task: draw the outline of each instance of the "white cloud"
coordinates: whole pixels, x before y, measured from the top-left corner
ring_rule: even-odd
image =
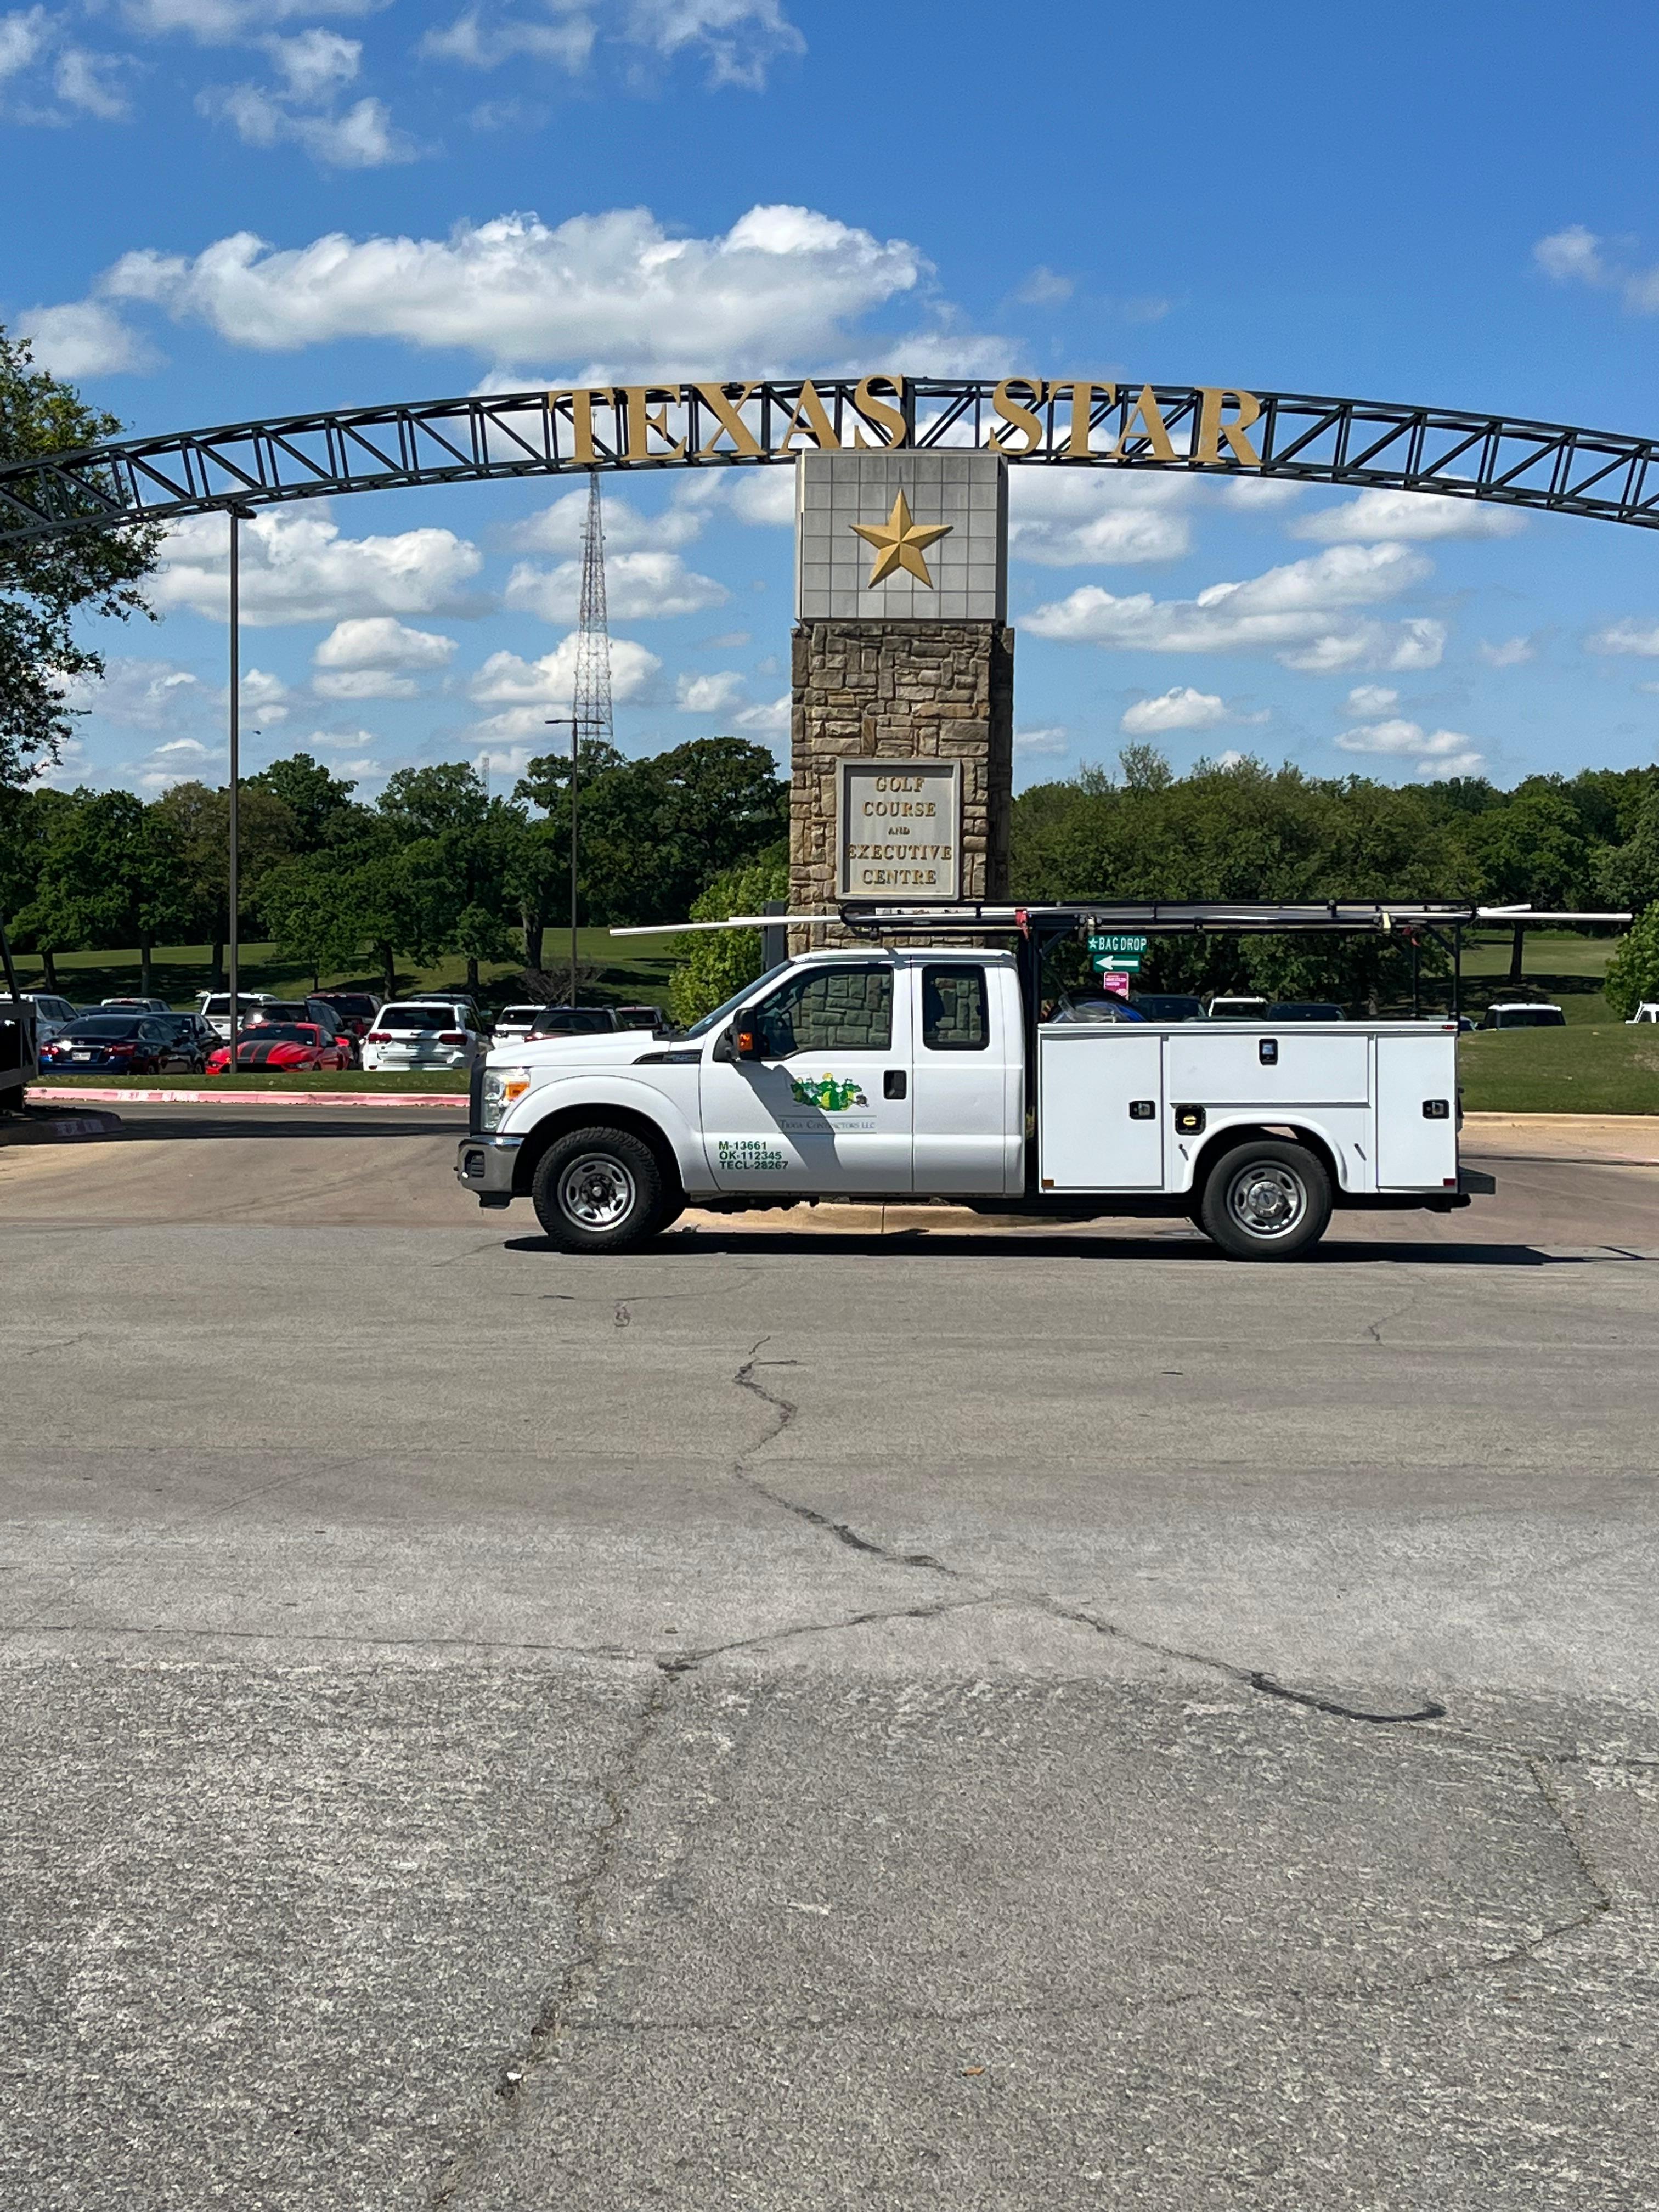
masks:
[[[1627,617],[1593,635],[1586,641],[1586,649],[1598,654],[1626,654],[1644,657],[1659,657],[1659,623]]]
[[[51,32],[46,8],[38,5],[24,10],[13,11],[0,17],[0,82],[30,67],[48,45]]]
[[[612,620],[662,619],[704,611],[724,603],[730,595],[724,585],[688,568],[677,553],[641,551],[620,555],[606,562],[607,611]],[[572,560],[548,571],[523,562],[511,572],[505,595],[506,604],[514,610],[533,613],[551,623],[574,620],[579,606],[581,562]]]
[[[73,710],[88,710],[105,720],[142,729],[159,729],[173,726],[199,710],[204,702],[204,689],[195,674],[172,661],[115,656],[107,661],[104,679],[80,679],[65,686],[65,703]]]
[[[1353,688],[1348,693],[1346,703],[1350,713],[1362,719],[1373,719],[1384,715],[1398,703],[1399,693],[1394,688],[1379,685],[1360,685]]]
[[[328,622],[374,614],[468,614],[479,610],[461,587],[482,566],[477,548],[443,529],[422,528],[392,536],[346,539],[324,511],[264,510],[242,526],[240,576],[242,620],[252,626]],[[162,612],[189,611],[215,620],[228,620],[228,525],[220,514],[188,519],[170,529],[161,568],[150,588],[153,603]]]
[[[1437,781],[1479,774],[1485,766],[1485,756],[1468,735],[1443,729],[1427,733],[1421,725],[1406,719],[1390,719],[1358,726],[1338,736],[1334,742],[1340,749],[1353,753],[1413,759],[1419,776]]]
[[[1237,749],[1227,749],[1209,764],[1214,769],[1224,771],[1243,766],[1249,756]]]
[[[921,283],[927,267],[917,249],[899,239],[887,241],[800,206],[755,206],[722,235],[676,239],[644,208],[578,216],[550,228],[532,215],[509,215],[480,225],[459,222],[446,240],[325,235],[299,249],[275,252],[249,231],[227,235],[192,258],[146,251],[125,255],[101,280],[106,296],[156,303],[178,320],[201,321],[234,345],[282,351],[349,338],[394,338],[416,346],[463,349],[506,365],[554,361],[588,364],[584,379],[623,373],[728,374],[734,360],[757,375],[804,357],[821,361],[848,351],[856,319]]]
[[[1069,748],[1071,741],[1069,731],[1066,726],[1044,726],[1029,729],[1015,729],[1013,739],[1015,752],[1043,756],[1064,754]]]
[[[444,28],[428,31],[418,49],[424,58],[478,70],[492,70],[517,57],[550,62],[576,75],[586,66],[595,42],[596,27],[589,17],[573,11],[551,22],[530,21],[491,10],[475,5]]]
[[[340,621],[313,653],[313,665],[319,669],[356,671],[443,668],[456,651],[456,641],[441,634],[413,629],[386,615]]]
[[[1462,499],[1406,490],[1370,489],[1341,505],[1304,517],[1292,526],[1292,535],[1328,543],[1370,543],[1381,539],[1423,542],[1452,538],[1489,538],[1511,536],[1525,527],[1525,517],[1512,508]]]
[[[1535,648],[1532,638],[1518,635],[1495,645],[1482,640],[1478,647],[1481,658],[1492,668],[1502,669],[1528,662],[1534,658]]]
[[[157,357],[143,339],[102,303],[92,300],[24,310],[15,319],[17,334],[30,340],[37,362],[59,376],[73,380],[127,371],[143,371],[156,365]]]
[[[722,714],[738,706],[745,696],[745,681],[738,672],[725,671],[702,674],[684,674],[676,681],[676,703],[680,711],[703,714]]]
[[[544,726],[548,708],[570,708],[574,685],[577,635],[573,630],[550,653],[532,662],[506,650],[489,655],[467,684],[467,696],[477,704],[498,706],[501,710],[477,726],[481,735],[508,741],[528,738],[547,739]],[[660,659],[632,639],[613,638],[611,644],[611,693],[616,703],[647,696],[661,666]]]
[[[413,678],[384,670],[363,669],[319,674],[313,678],[312,690],[318,697],[332,701],[352,702],[376,699],[408,699],[418,696],[420,686]]]
[[[1205,730],[1219,726],[1229,719],[1224,702],[1219,695],[1206,695],[1188,686],[1173,688],[1164,695],[1134,702],[1123,714],[1119,726],[1123,732],[1138,738],[1183,730]]]
[[[362,43],[314,26],[291,38],[272,37],[263,42],[284,79],[284,89],[288,97],[307,103],[314,103],[356,78],[361,65]]]
[[[263,726],[274,726],[288,719],[291,695],[286,684],[276,675],[251,667],[242,676],[240,687],[242,714]]]
[[[1190,550],[1190,531],[1185,510],[1191,505],[1193,479],[1147,473],[1050,468],[1011,471],[1009,541],[1012,557],[1049,566],[1091,563],[1132,563],[1177,558]]]
[[[1035,635],[1062,641],[1160,652],[1276,651],[1285,665],[1314,673],[1367,664],[1401,668],[1436,665],[1445,642],[1443,624],[1415,618],[1395,623],[1352,619],[1348,611],[1393,597],[1433,573],[1428,558],[1401,544],[1386,544],[1365,547],[1340,546],[1244,581],[1212,584],[1192,600],[1160,602],[1148,593],[1119,597],[1091,584],[1025,617],[1024,627]]]
[[[1558,282],[1578,282],[1596,289],[1620,290],[1627,307],[1638,313],[1659,311],[1659,268],[1632,268],[1606,252],[1607,241],[1580,224],[1573,224],[1538,241],[1534,249],[1534,261],[1544,273]]]
[[[1026,305],[1057,305],[1070,299],[1075,289],[1073,280],[1039,263],[1024,278],[1013,295],[1016,301]]]
[[[733,85],[757,90],[775,59],[805,51],[805,42],[776,0],[627,0],[606,11],[605,35],[621,46],[668,61],[689,54],[704,62],[710,87]],[[428,58],[489,70],[517,58],[548,61],[575,75],[587,66],[600,33],[594,7],[575,0],[546,0],[550,21],[525,18],[502,8],[476,3],[446,28],[428,33],[420,50]]]
[[[117,81],[125,65],[119,58],[70,46],[59,55],[52,79],[57,96],[70,106],[102,121],[124,119],[130,112],[128,100]]]
[[[244,143],[264,149],[289,142],[302,145],[322,166],[340,168],[372,168],[404,163],[420,157],[415,141],[392,125],[389,112],[380,99],[367,96],[342,114],[298,112],[280,96],[246,83],[208,88],[198,96],[197,106],[204,115],[232,123]]]
[[[176,765],[186,762],[203,763],[216,757],[222,748],[210,747],[195,739],[180,739],[169,742],[155,749],[149,757],[156,761],[168,761]]]
[[[157,37],[182,33],[192,36],[202,45],[240,42],[264,29],[269,23],[300,15],[359,15],[375,12],[384,0],[123,0],[121,12],[129,25],[142,34]]]
[[[791,695],[786,693],[772,702],[752,705],[741,710],[732,718],[734,727],[754,735],[775,735],[786,733],[789,731],[792,703]]]
[[[605,495],[602,509],[605,546],[608,556],[643,550],[670,550],[693,542],[702,533],[708,501],[678,495],[660,514],[646,516],[621,496]],[[521,550],[574,555],[580,553],[589,497],[585,489],[569,492],[511,528],[507,542]],[[789,481],[793,503],[793,472],[780,471]],[[695,486],[703,480],[695,477],[689,481]]]
[[[365,747],[371,747],[378,742],[372,733],[361,728],[343,732],[314,731],[302,741],[299,741],[299,749],[312,751],[352,751]],[[359,763],[338,764],[362,769],[368,773],[374,764]]]
[[[1543,272],[1559,282],[1574,279],[1592,283],[1602,282],[1606,273],[1601,261],[1597,237],[1583,225],[1574,224],[1539,240],[1534,247],[1534,259]]]

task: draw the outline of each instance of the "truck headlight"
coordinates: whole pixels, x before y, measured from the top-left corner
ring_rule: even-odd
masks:
[[[483,1079],[482,1097],[482,1124],[485,1130],[496,1129],[514,1105],[531,1089],[531,1072],[524,1066],[487,1067]]]

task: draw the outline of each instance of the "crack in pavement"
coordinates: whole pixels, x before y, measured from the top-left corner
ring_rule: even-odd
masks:
[[[856,1552],[905,1569],[932,1572],[953,1580],[963,1579],[958,1571],[927,1553],[902,1553],[860,1534],[853,1528],[770,1487],[750,1473],[745,1463],[784,1433],[797,1419],[798,1405],[771,1391],[756,1379],[757,1366],[773,1368],[797,1365],[795,1361],[760,1362],[758,1355],[770,1336],[763,1336],[753,1346],[749,1357],[732,1378],[736,1386],[760,1400],[775,1414],[775,1426],[734,1460],[731,1472],[738,1481],[775,1505]]]

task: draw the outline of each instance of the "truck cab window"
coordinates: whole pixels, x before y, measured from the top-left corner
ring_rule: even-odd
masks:
[[[976,1051],[988,1048],[989,1030],[986,975],[983,967],[951,964],[924,967],[922,976],[922,1036],[925,1048],[934,1051]]]
[[[785,1059],[799,1053],[890,1049],[893,972],[889,965],[837,965],[810,969],[793,976],[750,1011],[761,1038],[765,1059]]]

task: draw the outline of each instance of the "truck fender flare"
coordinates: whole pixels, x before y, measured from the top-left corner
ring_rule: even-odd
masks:
[[[684,1194],[708,1185],[701,1142],[683,1115],[659,1092],[641,1085],[598,1078],[561,1082],[540,1087],[534,1095],[538,1109],[533,1121],[521,1131],[514,1128],[508,1133],[523,1134],[514,1160],[514,1188],[516,1194],[528,1191],[540,1157],[560,1133],[572,1127],[605,1124],[629,1129],[653,1148],[668,1176]]]
[[[1258,1116],[1241,1119],[1211,1129],[1191,1162],[1191,1176],[1182,1188],[1194,1194],[1200,1190],[1223,1154],[1248,1141],[1286,1137],[1303,1145],[1322,1162],[1334,1194],[1352,1188],[1344,1164],[1342,1148],[1316,1125],[1302,1119],[1278,1119],[1265,1122]]]

